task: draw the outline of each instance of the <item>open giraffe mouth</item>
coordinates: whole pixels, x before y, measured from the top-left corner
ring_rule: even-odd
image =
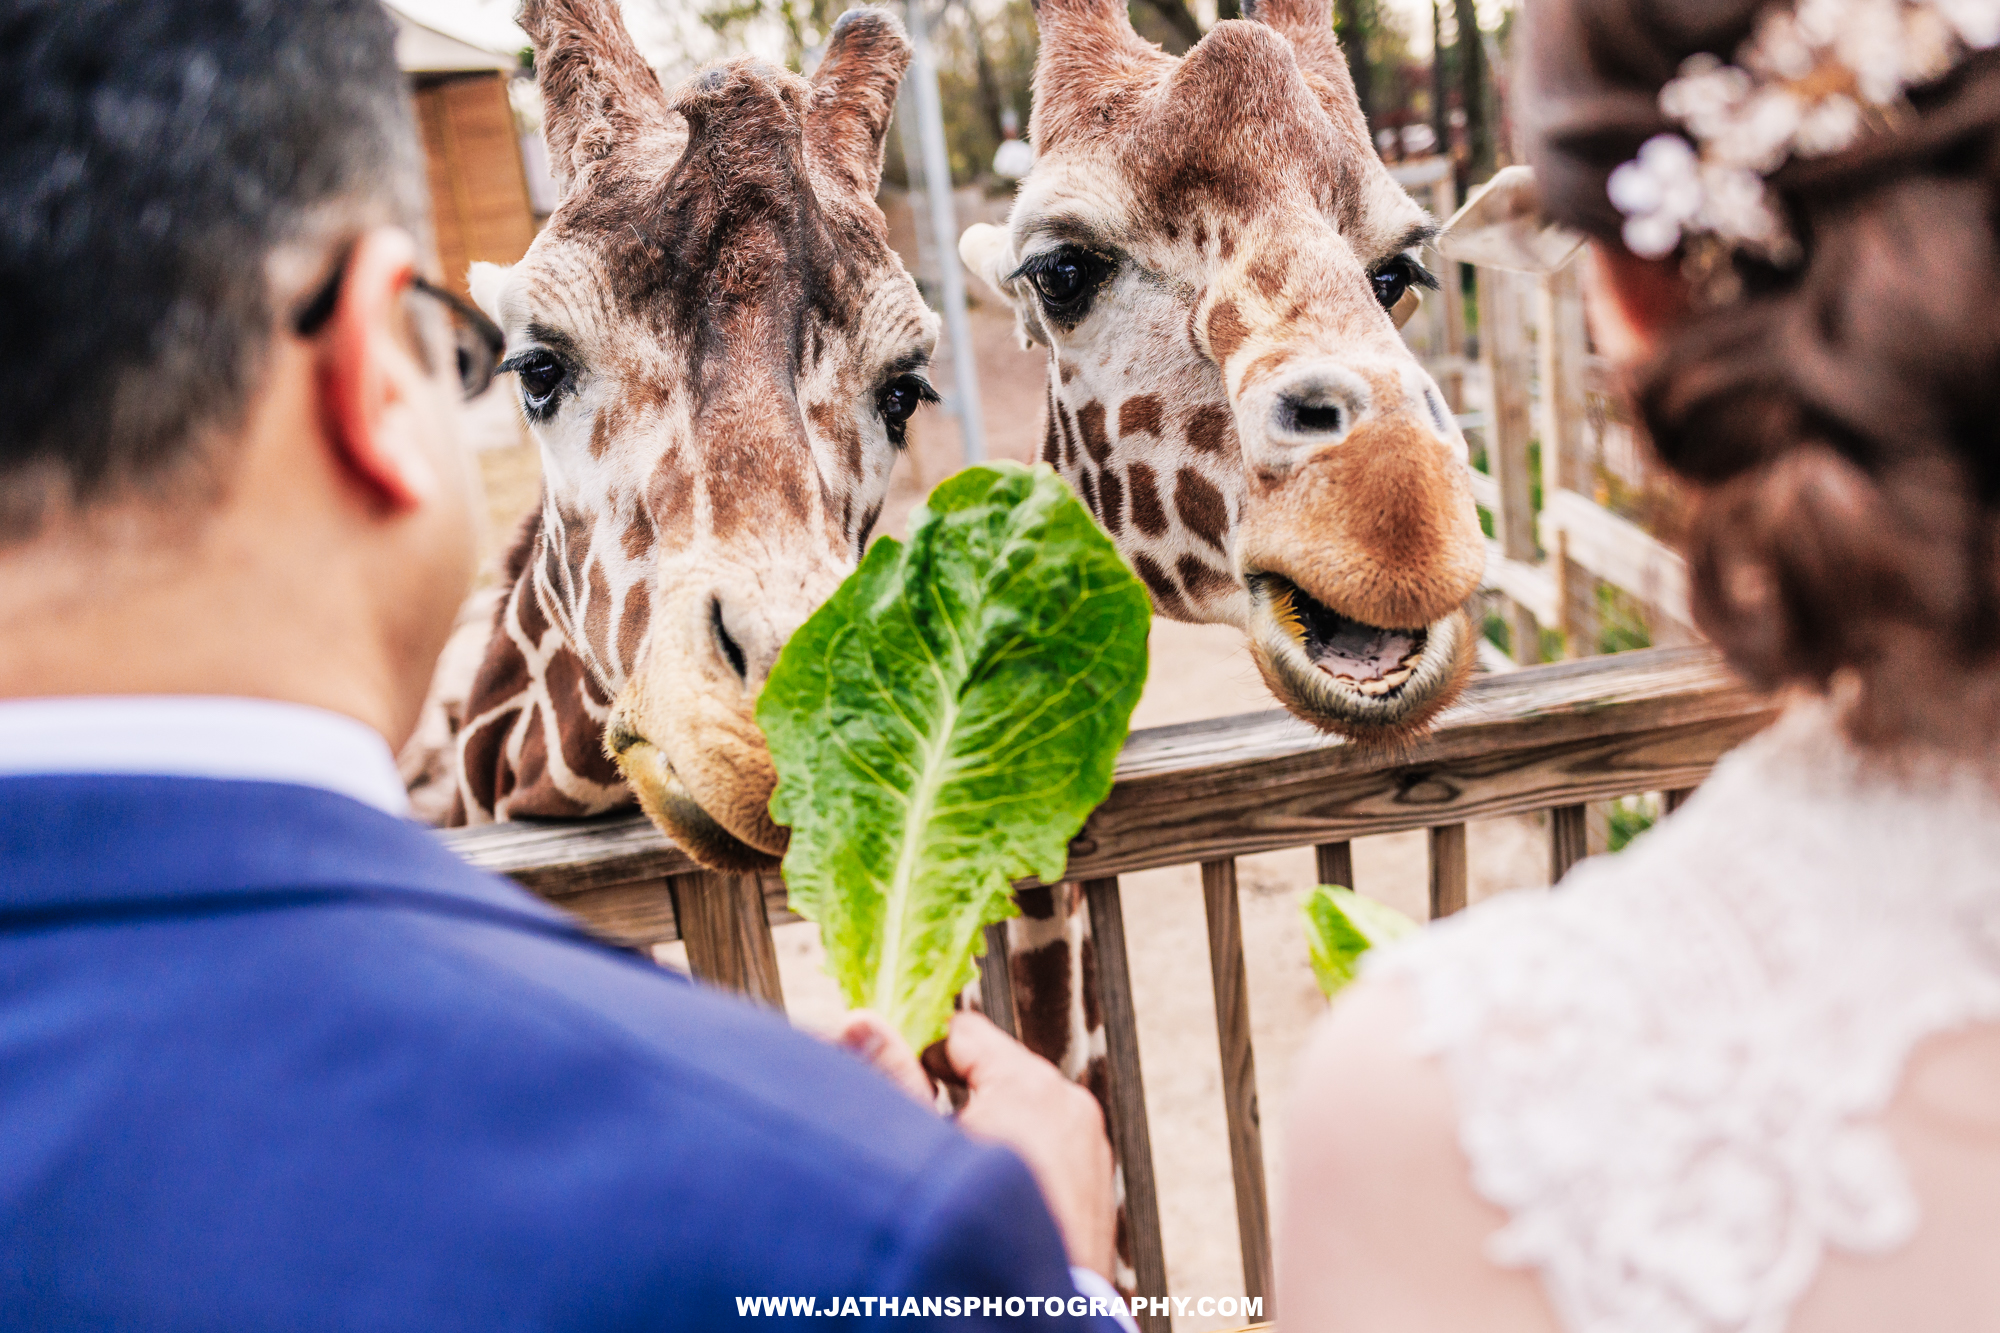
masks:
[[[1253,655],[1276,694],[1296,715],[1318,727],[1362,740],[1401,733],[1427,721],[1455,695],[1465,676],[1472,645],[1468,623],[1458,610],[1427,626],[1381,627],[1356,620],[1309,596],[1292,580],[1269,572],[1251,572],[1246,579],[1252,602],[1250,634]]]

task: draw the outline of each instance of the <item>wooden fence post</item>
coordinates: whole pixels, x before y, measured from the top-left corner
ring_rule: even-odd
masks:
[[[1538,430],[1544,503],[1559,491],[1591,493],[1589,427],[1585,388],[1587,341],[1578,262],[1544,276],[1539,285],[1538,347],[1541,394]],[[1595,579],[1569,557],[1563,531],[1556,526],[1549,551],[1552,575],[1558,588],[1557,607],[1567,658],[1591,655],[1596,649]]]
[[[1008,1035],[1018,1039],[1018,1023],[1012,994],[1010,966],[1005,922],[984,926],[985,953],[978,959],[981,1010],[987,1018]]]
[[[1442,353],[1447,360],[1438,379],[1448,406],[1454,414],[1463,411],[1463,370],[1466,336],[1462,274],[1459,264],[1440,258],[1439,280],[1444,334]],[[1440,224],[1451,217],[1457,208],[1456,181],[1448,170],[1432,185],[1431,211]]]
[[[1538,559],[1528,449],[1533,432],[1529,387],[1532,364],[1527,343],[1527,288],[1532,279],[1520,274],[1483,267],[1476,269],[1479,297],[1480,350],[1489,386],[1490,405],[1485,432],[1488,469],[1497,484],[1498,500],[1493,517],[1496,540],[1504,557],[1533,565]],[[1524,666],[1540,662],[1540,626],[1531,610],[1508,597],[1504,601],[1513,661]]]
[[[1320,844],[1315,847],[1317,883],[1323,885],[1334,885],[1351,889],[1355,888],[1352,858],[1352,843],[1347,841]]]
[[[1431,827],[1428,831],[1429,843],[1429,865],[1430,915],[1434,920],[1455,913],[1466,907],[1468,895],[1468,876],[1466,826],[1462,823]]]
[[[745,994],[781,1011],[784,1006],[774,946],[759,877],[752,875],[727,875],[704,871],[670,877],[668,883],[680,935],[686,945],[691,972],[709,983]]]
[[[1233,859],[1201,863],[1224,1090],[1243,1270],[1248,1296],[1265,1298],[1265,1318],[1274,1318],[1270,1303],[1275,1293],[1260,1121],[1251,1034],[1236,865]]]
[[[1550,881],[1552,886],[1558,884],[1573,866],[1588,855],[1587,838],[1587,805],[1575,804],[1556,807],[1550,811],[1551,870]]]
[[[1167,1284],[1155,1172],[1145,1100],[1118,878],[1085,880],[1080,884],[1088,906],[1099,1006],[1105,1027],[1109,1129],[1123,1179],[1126,1223],[1137,1294],[1165,1297]],[[1171,1333],[1170,1315],[1139,1314],[1135,1317],[1144,1333]]]

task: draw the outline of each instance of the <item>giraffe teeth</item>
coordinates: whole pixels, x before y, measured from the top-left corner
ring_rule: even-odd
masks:
[[[1275,621],[1302,649],[1305,645],[1305,634],[1303,620],[1297,608],[1295,590],[1288,585],[1272,597],[1269,604],[1270,613]]]

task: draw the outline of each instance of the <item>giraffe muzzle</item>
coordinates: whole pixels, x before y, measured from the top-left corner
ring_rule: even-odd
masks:
[[[1364,416],[1335,443],[1252,491],[1239,532],[1238,559],[1250,602],[1249,638],[1254,658],[1275,695],[1293,712],[1316,727],[1360,740],[1397,738],[1425,725],[1455,697],[1470,673],[1476,643],[1463,608],[1482,575],[1486,548],[1455,444],[1408,398],[1400,411]]]
[[[782,846],[775,853],[757,848],[732,833],[707,812],[677,772],[665,752],[635,731],[618,716],[605,732],[606,749],[637,796],[643,812],[680,847],[709,869],[730,872],[751,872],[775,869],[782,854]]]

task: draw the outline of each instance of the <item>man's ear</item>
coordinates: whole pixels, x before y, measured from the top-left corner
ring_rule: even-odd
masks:
[[[350,477],[382,506],[394,512],[415,509],[438,490],[437,470],[408,430],[390,429],[392,413],[421,395],[443,392],[411,343],[411,322],[402,298],[413,275],[417,251],[414,239],[399,227],[379,227],[364,234],[350,252],[334,312],[317,340],[316,381],[325,436]]]
[[[1012,309],[1016,318],[1016,331],[1024,350],[1037,343],[1048,344],[1032,303],[1020,289],[1020,283],[1007,281],[1014,268],[1014,258],[1008,233],[1003,227],[981,223],[967,228],[962,234],[959,244],[959,254],[966,267]]]

